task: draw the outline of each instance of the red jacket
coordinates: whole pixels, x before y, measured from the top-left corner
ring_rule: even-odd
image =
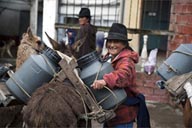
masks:
[[[114,71],[108,74],[104,74],[103,78],[107,84],[108,87],[112,89],[117,87],[122,88],[124,88],[126,92],[128,97],[132,97],[139,93],[134,89],[136,75],[135,64],[138,62],[139,56],[136,52],[126,49],[122,50],[117,57],[112,60],[112,62],[111,62],[114,69]],[[109,121],[108,120],[108,125],[111,126],[117,125],[118,124],[127,123],[136,119],[137,116],[138,106],[127,106],[122,104],[115,110],[116,116],[116,117]]]

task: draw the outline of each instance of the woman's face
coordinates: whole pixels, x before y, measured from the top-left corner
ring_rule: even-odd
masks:
[[[85,17],[79,17],[79,23],[80,25],[84,25],[88,23],[89,23],[89,19]]]
[[[107,40],[107,48],[109,53],[114,57],[119,54],[122,50],[123,49],[126,47],[124,43],[122,41],[118,40]]]

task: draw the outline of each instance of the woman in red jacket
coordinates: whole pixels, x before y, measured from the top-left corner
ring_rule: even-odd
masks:
[[[136,75],[135,64],[138,62],[139,56],[129,45],[128,41],[132,40],[127,38],[127,31],[126,27],[122,24],[117,23],[113,23],[113,24],[108,34],[107,40],[106,47],[108,50],[106,57],[111,56],[111,60],[110,61],[114,69],[114,71],[108,74],[105,74],[101,80],[96,80],[91,86],[95,89],[101,89],[105,86],[109,87],[110,89],[117,88],[124,88],[127,94],[127,97],[135,97],[138,93],[134,88]],[[115,111],[116,115],[116,117],[106,123],[107,126],[110,127],[122,128],[133,127],[133,123],[137,117],[138,111],[138,104],[134,105],[121,104],[118,107]]]

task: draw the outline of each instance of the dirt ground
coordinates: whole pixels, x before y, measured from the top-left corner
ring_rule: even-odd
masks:
[[[155,103],[147,103],[148,108],[150,115],[151,124],[151,128],[184,128],[183,121],[182,111],[180,109],[176,108],[173,107],[167,104]],[[96,123],[95,122],[93,128],[100,128],[103,126]],[[14,63],[14,61],[6,59],[6,62],[9,62]],[[0,63],[1,61],[5,62],[5,60],[0,59]],[[5,118],[0,115],[0,119],[3,118]],[[2,109],[1,107],[0,109]],[[0,121],[1,123],[1,119]]]
[[[179,108],[175,108],[167,104],[161,104],[157,103],[155,104],[147,104],[150,115],[151,124],[151,128],[184,128],[183,120],[183,116],[182,112]]]
[[[174,107],[167,104],[157,103],[147,103],[147,106],[149,111],[151,124],[151,128],[182,128],[184,127],[183,120],[182,111],[178,108],[174,108]],[[0,119],[3,119],[8,121],[9,122],[8,120],[14,118],[14,113],[16,113],[21,109],[20,106],[16,108],[14,107],[9,107],[9,109],[7,108],[0,107],[1,114],[0,115]],[[92,128],[101,128],[102,125],[100,125],[96,123],[94,123],[94,127]],[[10,112],[9,110],[10,108],[16,110],[13,112],[14,111]],[[3,111],[3,115],[2,113]],[[2,120],[1,121],[2,124]],[[1,124],[0,126],[2,126]]]
[[[151,128],[184,128],[183,122],[183,118],[182,115],[183,115],[181,110],[177,108],[175,108],[167,104],[155,103],[147,103],[148,111],[149,109],[150,118]],[[93,128],[102,128],[102,125],[97,123],[98,122],[93,122],[94,125]],[[134,128],[137,128],[136,124],[134,124]]]

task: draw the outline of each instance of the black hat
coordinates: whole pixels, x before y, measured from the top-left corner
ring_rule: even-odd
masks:
[[[125,41],[130,41],[133,39],[128,39],[127,35],[127,31],[126,27],[122,24],[118,23],[113,23],[108,33],[108,37],[104,38],[106,39],[110,39],[108,40],[113,39]]]
[[[81,8],[80,12],[79,13],[79,17],[86,17],[90,18],[91,17],[89,8]]]

